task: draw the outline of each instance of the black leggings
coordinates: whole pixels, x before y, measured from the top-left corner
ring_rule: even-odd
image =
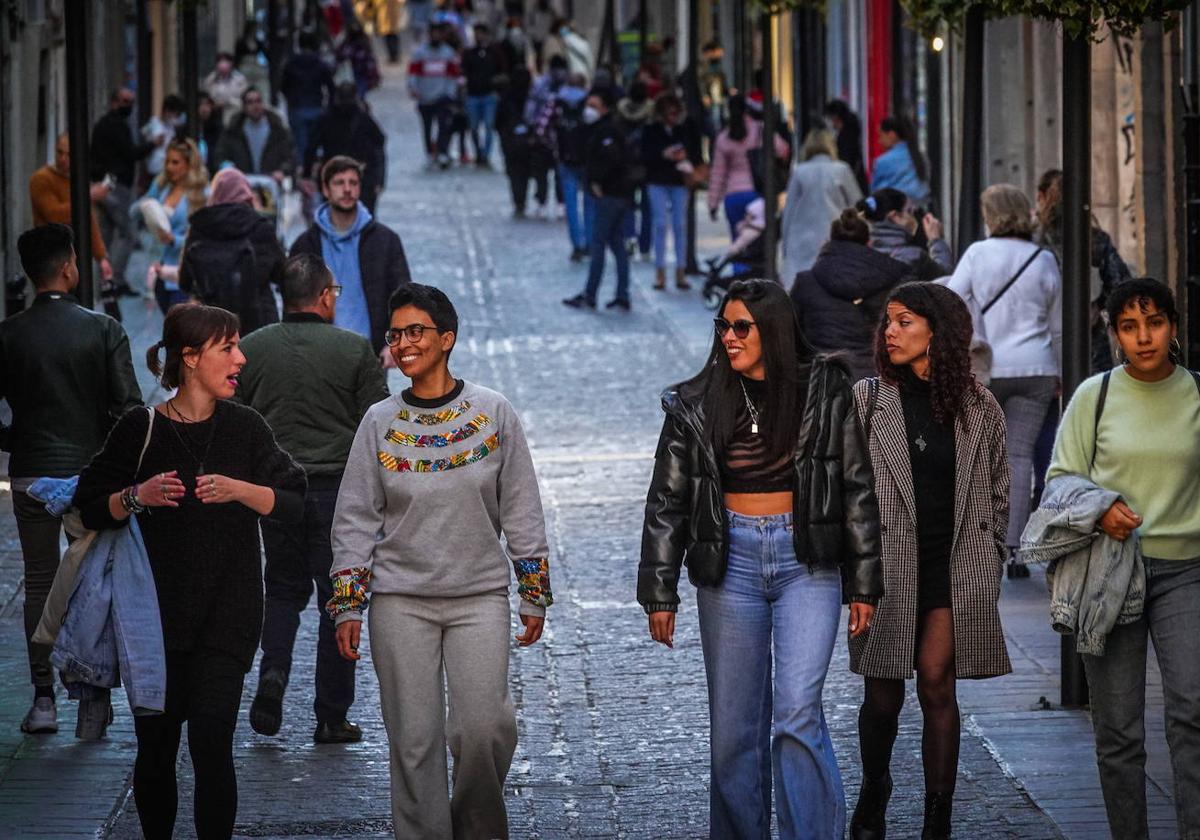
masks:
[[[237,807],[237,789],[233,756],[233,740],[245,673],[241,662],[229,654],[211,650],[167,653],[166,711],[161,715],[134,717],[138,749],[134,772],[134,796],[145,840],[170,840],[173,834],[177,808],[176,764],[183,723],[187,721],[189,750],[195,775],[194,812],[197,840],[227,840],[232,836]]]
[[[917,692],[923,715],[922,755],[926,794],[953,793],[957,774],[960,734],[960,717],[956,696],[953,619],[951,609],[939,608],[923,613],[918,624],[916,658]],[[888,771],[898,728],[898,721],[905,697],[905,680],[869,678],[865,679],[865,694],[859,717],[860,747],[864,777],[878,779]]]

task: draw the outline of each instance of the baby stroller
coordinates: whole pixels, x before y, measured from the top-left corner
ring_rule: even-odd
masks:
[[[707,308],[715,310],[731,284],[736,280],[762,278],[766,276],[766,257],[763,216],[765,208],[764,200],[760,198],[750,204],[745,217],[738,225],[738,236],[725,254],[705,261],[707,277],[702,288],[702,299]],[[771,222],[778,228],[779,220],[775,219]]]

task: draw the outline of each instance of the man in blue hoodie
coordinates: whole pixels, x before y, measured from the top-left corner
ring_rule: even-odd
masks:
[[[388,300],[397,287],[412,280],[401,240],[395,232],[376,221],[360,200],[364,165],[347,156],[337,156],[328,160],[321,169],[321,183],[326,202],[318,209],[313,225],[294,242],[289,255],[308,253],[322,258],[343,290],[337,306],[335,325],[360,334],[369,339],[385,368],[394,366],[384,340],[389,318]]]

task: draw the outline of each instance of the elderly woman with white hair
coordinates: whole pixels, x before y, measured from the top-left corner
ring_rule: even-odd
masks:
[[[1032,242],[1034,227],[1031,205],[1026,195],[1014,185],[999,184],[988,187],[981,196],[981,209],[989,237],[970,246],[962,256],[952,276],[942,281],[966,301],[974,316],[977,337],[989,343],[993,356],[990,387],[1005,414],[1012,478],[1009,521],[1006,542],[1012,556],[1030,513],[1034,448],[1049,407],[1059,394],[1062,325],[1061,276],[1054,254]]]
[[[782,252],[780,279],[785,287],[790,286],[798,273],[810,269],[828,238],[831,223],[847,208],[853,207],[862,197],[859,185],[849,165],[837,159],[836,136],[824,128],[811,130],[805,138],[799,161],[793,166],[789,180],[781,230]]]

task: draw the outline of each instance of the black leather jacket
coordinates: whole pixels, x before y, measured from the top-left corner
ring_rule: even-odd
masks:
[[[855,411],[849,378],[842,365],[819,357],[811,362],[809,387],[795,455],[796,491],[794,495],[795,549],[798,560],[810,566],[838,566],[842,571],[844,600],[874,603],[883,595],[879,515],[867,445]],[[702,402],[706,377],[702,376],[665,391],[662,405],[667,414],[656,453],[654,473],[647,499],[636,597],[646,611],[676,611],[679,601],[677,587],[682,564],[686,561],[689,580],[696,586],[719,585],[727,567],[727,523],[716,455],[705,431]]]

